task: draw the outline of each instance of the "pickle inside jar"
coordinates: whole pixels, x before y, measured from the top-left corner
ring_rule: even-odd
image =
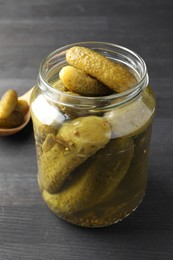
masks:
[[[50,194],[46,191],[43,192],[43,196],[45,200],[53,211],[57,213],[70,214],[90,207],[100,202],[110,195],[116,188],[124,177],[129,167],[133,154],[133,141],[129,139],[119,139],[110,141],[105,148],[102,149],[80,166],[71,174],[70,178],[62,189],[58,193],[54,194]]]
[[[60,189],[66,179],[71,173],[72,171],[100,149],[104,147],[110,140],[111,132],[110,126],[107,119],[101,117],[91,116],[86,117],[82,117],[71,120],[65,124],[61,127],[56,135],[48,134],[42,146],[42,154],[39,160],[39,178],[42,183],[43,187],[51,193],[54,193]],[[97,134],[95,131],[97,128]]]

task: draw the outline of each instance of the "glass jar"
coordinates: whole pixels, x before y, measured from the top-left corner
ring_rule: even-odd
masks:
[[[147,165],[152,124],[155,110],[155,99],[152,91],[148,84],[148,77],[146,65],[142,58],[134,52],[126,48],[113,44],[98,42],[84,42],[69,45],[56,50],[46,57],[41,64],[38,77],[38,83],[32,94],[31,101],[31,109],[35,138],[38,163],[38,182],[43,199],[51,210],[59,217],[74,224],[86,227],[101,227],[113,224],[124,218],[136,209],[144,197],[147,183]],[[84,46],[99,52],[108,58],[125,66],[136,76],[137,83],[134,87],[124,92],[100,97],[85,97],[58,90],[54,88],[59,79],[59,72],[62,67],[67,65],[65,57],[67,50],[74,46]]]

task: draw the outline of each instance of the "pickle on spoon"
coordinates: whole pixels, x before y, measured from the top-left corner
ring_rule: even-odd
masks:
[[[103,118],[95,116],[89,116],[87,117],[81,117],[71,120],[62,126],[59,130],[57,135],[49,134],[44,142],[42,146],[42,154],[39,160],[39,168],[40,170],[39,175],[39,179],[42,185],[48,192],[53,193],[57,192],[62,186],[64,182],[73,170],[102,148],[109,142],[111,134],[110,126],[107,120]]]
[[[14,111],[18,111],[19,112],[25,116],[29,109],[29,106],[26,100],[23,100],[21,99],[17,101],[17,104],[14,110]]]
[[[3,128],[14,128],[20,126],[23,122],[24,118],[23,114],[18,111],[14,111],[7,117],[9,118],[1,119],[0,117],[0,127]]]
[[[10,89],[6,91],[2,97],[0,101],[0,118],[3,119],[4,119],[10,116],[10,115],[14,110],[17,104],[17,94],[15,90]]]
[[[116,190],[116,188],[124,177],[128,169],[132,159],[133,155],[134,147],[132,139],[125,139],[120,139],[111,140],[106,147],[98,151],[94,156],[90,158],[73,172],[72,178],[66,186],[62,190],[55,194],[51,194],[44,190],[43,193],[43,197],[48,205],[55,213],[59,214],[72,214],[79,211],[89,208],[94,205],[101,202],[109,196]]]
[[[97,79],[105,85],[114,91],[118,92],[122,92],[134,86],[137,82],[137,81],[134,75],[124,66],[118,63],[115,63],[99,53],[93,50],[83,47],[76,46],[69,49],[66,54],[66,59],[69,64],[77,68],[82,70],[93,77]]]
[[[97,79],[90,76],[83,71],[72,66],[66,66],[62,68],[59,74],[59,76],[66,88],[67,88],[71,91],[79,94],[85,96],[102,96],[107,95],[112,93],[112,91],[101,83]]]

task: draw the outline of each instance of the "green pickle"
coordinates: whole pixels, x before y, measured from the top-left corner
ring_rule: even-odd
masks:
[[[58,93],[56,102],[45,92],[37,88],[32,92],[31,109],[37,152],[38,164],[38,183],[43,199],[51,210],[62,219],[77,225],[87,227],[100,227],[110,225],[121,220],[135,210],[141,201],[145,193],[147,182],[147,164],[152,124],[155,108],[155,100],[153,92],[149,86],[145,87],[141,95],[120,104],[109,103],[109,95],[128,90],[138,83],[135,75],[125,66],[115,62],[92,50],[77,46],[66,50],[66,60],[56,71],[56,76],[47,80],[54,91]],[[83,100],[89,97],[90,103],[91,110],[82,104]],[[104,104],[105,96],[107,101],[105,110],[97,108],[97,104]],[[95,98],[95,105],[91,107],[92,103]],[[49,74],[53,75],[53,69]]]
[[[66,214],[71,214],[83,210],[92,206],[106,199],[114,191],[125,175],[129,167],[133,154],[134,144],[133,146],[133,141],[129,139],[125,140],[120,140],[116,139],[109,142],[106,148],[104,148],[97,152],[97,154],[86,161],[82,166],[77,168],[72,174],[72,178],[63,189],[59,192],[55,194],[50,194],[46,191],[43,192],[43,197],[50,207],[55,213]]]
[[[100,96],[107,95],[112,93],[112,91],[96,79],[90,76],[83,71],[75,68],[71,66],[66,66],[62,68],[59,74],[59,76],[66,87],[68,89],[73,92],[77,93],[84,96]]]
[[[24,122],[24,118],[29,109],[28,103],[24,100],[18,99],[17,93],[15,90],[11,89],[10,89],[5,92],[0,101],[0,127],[3,128],[14,128],[19,126]]]
[[[17,94],[15,90],[10,89],[6,91],[2,97],[0,101],[0,119],[4,119],[8,118],[11,115],[15,108],[17,104]]]
[[[0,127],[3,128],[14,128],[19,126],[23,123],[24,119],[23,115],[19,112],[17,111],[13,111],[8,118],[2,119],[0,117]]]
[[[39,161],[40,165],[39,178],[44,188],[49,192],[53,193],[60,189],[66,179],[72,171],[100,149],[102,148],[109,142],[111,134],[110,126],[106,119],[104,118],[93,116],[78,118],[70,121],[59,129],[58,133],[56,136],[52,134],[48,135],[47,136],[42,146],[42,155]],[[94,129],[98,129],[97,133]]]
[[[74,46],[67,51],[66,58],[67,62],[71,65],[86,72],[88,74],[97,79],[104,84],[114,91],[118,92],[122,92],[132,87],[137,83],[136,79],[132,73],[130,73],[128,69],[127,70],[125,66],[118,64],[120,63],[115,63],[101,55],[97,52],[90,49],[84,47]]]

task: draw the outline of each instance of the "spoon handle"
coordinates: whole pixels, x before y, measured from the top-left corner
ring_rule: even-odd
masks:
[[[19,99],[26,100],[28,103],[29,105],[30,98],[33,90],[35,86],[33,87],[23,95],[19,97]]]

